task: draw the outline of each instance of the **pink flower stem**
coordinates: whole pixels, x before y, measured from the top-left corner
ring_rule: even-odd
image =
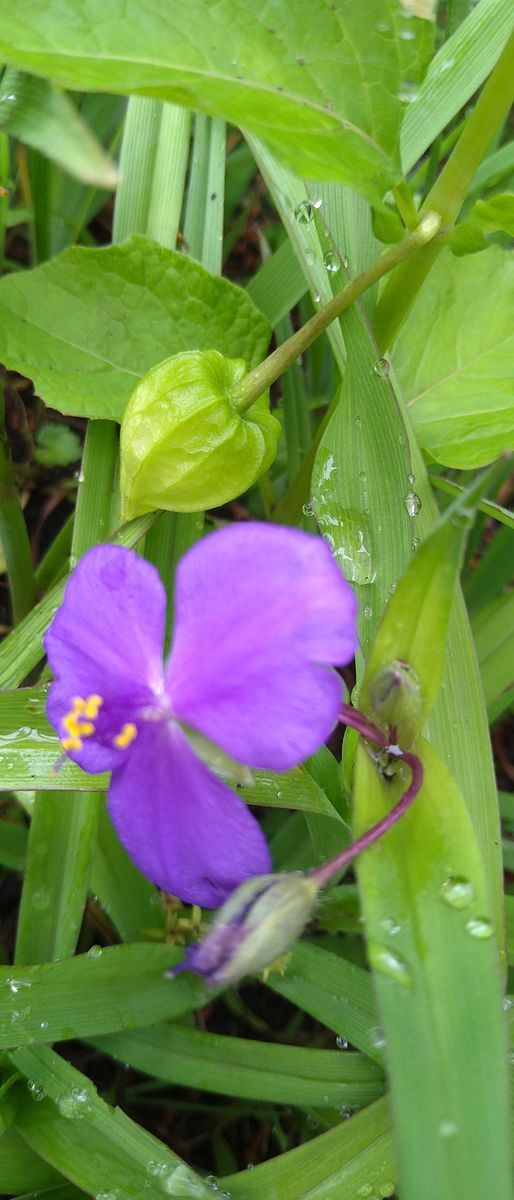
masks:
[[[423,768],[420,760],[415,754],[402,750],[396,745],[388,744],[386,736],[362,714],[347,705],[343,705],[341,715],[342,720],[357,730],[362,736],[378,745],[390,755],[407,764],[411,771],[411,782],[397,803],[386,816],[374,825],[332,860],[311,872],[310,877],[317,881],[320,887],[324,886],[356,857],[377,841],[390,829],[395,825],[408,809],[419,792],[423,781]]]

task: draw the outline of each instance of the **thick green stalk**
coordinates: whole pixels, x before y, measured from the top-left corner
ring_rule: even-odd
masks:
[[[327,304],[321,309],[301,328],[245,377],[235,393],[231,395],[232,404],[240,411],[245,410],[279,378],[284,372],[311,344],[325,329],[375,283],[400,263],[416,254],[420,248],[435,237],[440,227],[439,217],[432,213],[426,213],[417,229],[399,244],[390,248],[375,262],[349,283]]]
[[[457,218],[474,176],[494,137],[509,111],[514,98],[514,33],[508,41],[477,102],[450,157],[426,199],[423,210],[438,213],[443,226],[453,224]],[[402,264],[387,283],[377,308],[374,330],[376,340],[382,352],[390,347],[412,304],[440,251],[443,244],[441,240],[421,248],[412,262]]]
[[[11,459],[7,445],[4,424],[4,408],[3,389],[0,393],[0,541],[2,548],[10,587],[13,623],[17,624],[33,607],[35,600],[35,582],[30,543],[17,488]]]

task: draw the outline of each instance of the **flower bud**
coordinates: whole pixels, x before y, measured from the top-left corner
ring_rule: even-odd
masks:
[[[269,466],[275,457],[281,425],[270,412],[267,395],[260,396],[247,411],[239,412],[232,398],[247,369],[243,360],[226,358],[217,351],[187,351],[173,356],[151,369],[138,384],[129,400],[121,426],[121,484],[124,515],[126,519],[160,508],[185,512],[220,506],[246,491]]]
[[[187,968],[204,977],[210,986],[225,986],[235,983],[245,975],[256,972],[271,964],[289,949],[300,935],[313,910],[319,887],[313,878],[290,874],[271,874],[252,878],[238,887],[219,911],[203,941],[188,949],[183,963],[168,973],[172,975]]]
[[[382,668],[372,679],[369,686],[369,694],[375,715],[382,726],[387,725],[394,733],[395,739],[403,749],[407,749],[412,742],[419,723],[419,717],[423,701],[421,683],[418,676],[408,663],[398,660],[394,660]]]

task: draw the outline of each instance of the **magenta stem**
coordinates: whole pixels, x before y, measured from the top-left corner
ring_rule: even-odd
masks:
[[[397,803],[386,816],[374,825],[332,860],[311,872],[310,876],[322,887],[327,883],[356,857],[377,841],[398,822],[408,809],[419,792],[423,782],[423,768],[420,760],[415,754],[402,750],[397,746],[388,745],[385,735],[357,710],[343,704],[341,718],[369,740],[374,742],[390,754],[409,766],[412,776],[410,784]]]

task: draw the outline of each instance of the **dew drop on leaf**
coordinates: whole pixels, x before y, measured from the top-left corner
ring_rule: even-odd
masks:
[[[441,896],[445,903],[454,908],[458,909],[462,909],[468,906],[474,898],[475,892],[473,884],[469,880],[462,876],[453,876],[446,879],[441,888]]]
[[[389,374],[390,370],[390,365],[387,359],[382,357],[378,359],[374,364],[373,369],[378,376],[382,378],[387,378]]]
[[[466,928],[469,934],[474,938],[478,940],[485,940],[490,938],[493,933],[493,928],[491,922],[486,918],[474,918],[467,922]]]

